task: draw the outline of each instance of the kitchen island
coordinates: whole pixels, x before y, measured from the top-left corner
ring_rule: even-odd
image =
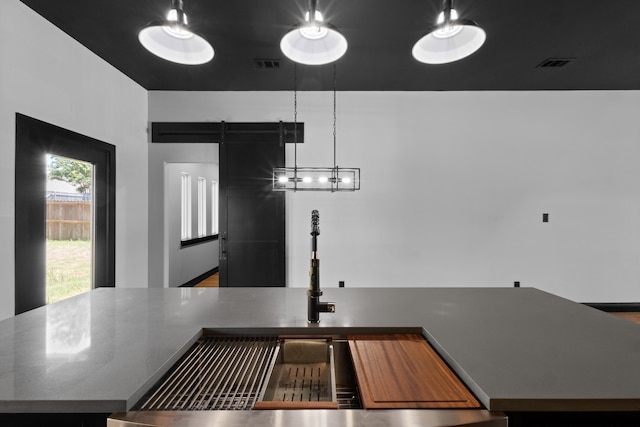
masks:
[[[22,425],[15,421],[28,414],[95,414],[95,419],[131,410],[136,404],[206,330],[228,333],[318,333],[420,331],[488,411],[506,413],[514,425],[533,425],[529,420],[563,420],[606,420],[612,425],[640,425],[640,326],[586,306],[531,288],[324,288],[324,300],[336,302],[336,313],[323,313],[319,324],[307,323],[306,288],[227,288],[113,289],[101,288],[0,322],[0,419],[7,425]]]

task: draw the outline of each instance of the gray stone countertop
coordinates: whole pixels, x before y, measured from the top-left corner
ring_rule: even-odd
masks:
[[[306,319],[306,288],[233,288],[113,289],[101,288],[0,322],[0,412],[83,412],[110,413],[130,410],[143,395],[200,336],[203,329],[263,332],[281,328],[288,332],[333,333],[350,330],[362,332],[391,329],[420,331],[490,411],[579,411],[590,410],[613,411],[640,409],[640,326],[577,303],[532,288],[325,288],[322,301],[336,301],[336,314],[321,314],[320,325],[309,325]]]

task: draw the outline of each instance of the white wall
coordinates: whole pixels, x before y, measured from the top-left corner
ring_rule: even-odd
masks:
[[[633,91],[564,92],[338,92],[338,165],[362,168],[362,189],[355,193],[299,193],[287,195],[287,275],[290,286],[308,286],[310,211],[317,208],[320,213],[319,257],[322,261],[322,286],[336,286],[341,279],[349,286],[512,286],[515,281],[582,302],[640,302],[640,166],[640,92]],[[149,92],[149,121],[291,121],[293,117],[291,92]],[[328,92],[298,92],[298,119],[305,123],[306,143],[298,147],[298,166],[330,166],[332,162],[332,94]],[[293,165],[293,146],[287,153],[288,164]],[[550,213],[550,223],[542,223],[542,213]]]
[[[0,7],[0,180],[3,184],[3,196],[0,202],[0,269],[3,273],[0,283],[0,319],[13,316],[15,288],[14,275],[14,247],[15,121],[16,112],[116,145],[117,183],[116,197],[116,286],[147,286],[147,229],[143,226],[147,221],[147,92],[122,74],[17,0],[1,0]]]
[[[198,178],[205,178],[207,185],[206,197],[207,215],[207,233],[211,233],[211,191],[212,181],[219,182],[219,171],[218,164],[210,163],[165,163],[165,189],[164,266],[165,270],[164,281],[164,287],[174,287],[182,285],[217,267],[219,263],[219,244],[217,240],[205,242],[181,248],[181,177],[183,173],[189,173],[192,183],[191,188],[192,210],[192,237],[197,238],[198,220]]]

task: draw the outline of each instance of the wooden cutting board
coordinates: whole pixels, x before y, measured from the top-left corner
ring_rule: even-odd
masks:
[[[348,337],[362,402],[365,409],[384,408],[481,408],[480,404],[466,387],[439,356],[422,336],[418,334],[376,334],[372,335],[354,335]]]

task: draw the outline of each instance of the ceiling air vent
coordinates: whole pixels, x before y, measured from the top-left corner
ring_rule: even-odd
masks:
[[[254,59],[254,64],[256,68],[261,69],[269,70],[271,69],[275,70],[280,69],[280,60],[278,59]]]
[[[572,61],[573,61],[573,58],[548,58],[536,66],[536,68],[559,68],[563,67]]]

